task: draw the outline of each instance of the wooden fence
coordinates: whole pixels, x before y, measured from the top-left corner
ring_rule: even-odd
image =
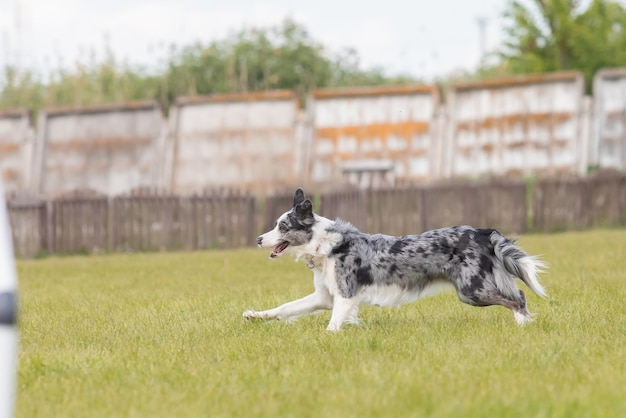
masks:
[[[189,196],[172,195],[159,190],[143,189],[129,194],[112,197],[81,191],[46,201],[31,197],[23,198],[9,197],[7,203],[16,254],[21,257],[32,257],[42,253],[61,254],[91,252],[190,250],[253,246],[257,235],[272,228],[277,217],[291,208],[293,191],[287,191],[264,198],[262,206],[252,194],[231,190],[211,190]],[[530,231],[547,232],[571,229],[624,225],[626,221],[626,174],[614,172],[581,178],[537,180],[530,190],[526,182],[497,180],[420,186],[410,185],[395,188],[362,190],[352,188],[324,193],[315,198],[317,213],[332,219],[339,217],[352,223],[364,232],[402,235],[450,225],[469,224],[478,227],[496,228],[506,233],[520,234]]]
[[[361,229],[373,233],[384,233],[390,235],[403,235],[453,225],[467,224],[479,227],[490,227],[513,233],[522,233],[527,231],[527,188],[525,182],[513,182],[492,181],[488,182],[459,183],[442,185],[416,186],[408,186],[384,189],[372,189],[364,191],[351,190],[344,192],[334,192],[321,196],[321,213],[331,218],[342,217]]]
[[[26,199],[9,196],[11,199],[7,200],[8,215],[10,224],[15,255],[19,257],[32,257],[46,250],[48,239],[48,232],[47,205],[45,201],[30,197]]]
[[[8,209],[16,254],[21,257],[32,257],[43,252],[60,254],[88,252],[190,250],[217,248],[233,248],[253,245],[257,233],[255,220],[256,200],[251,194],[230,190],[209,190],[201,194],[183,197],[151,189],[141,189],[131,193],[111,198],[91,192],[76,192],[48,201],[8,200]]]
[[[609,171],[599,173],[584,179],[544,179],[537,183],[534,189],[533,220],[534,230],[541,232],[550,232],[577,229],[623,225],[626,221],[626,174]]]

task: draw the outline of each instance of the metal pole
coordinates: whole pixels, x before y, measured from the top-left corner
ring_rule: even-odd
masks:
[[[482,64],[485,59],[486,49],[486,32],[488,21],[487,17],[483,16],[476,17],[476,22],[478,26],[479,30],[479,35],[480,57],[479,64]]]
[[[16,326],[17,318],[17,280],[11,235],[9,227],[4,191],[0,181],[0,418],[12,418],[14,413],[17,368],[18,338]]]

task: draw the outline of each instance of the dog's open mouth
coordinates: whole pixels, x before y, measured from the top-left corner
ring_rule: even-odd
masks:
[[[283,241],[277,245],[276,246],[273,250],[270,255],[270,258],[274,258],[280,256],[283,251],[290,245],[287,241]]]

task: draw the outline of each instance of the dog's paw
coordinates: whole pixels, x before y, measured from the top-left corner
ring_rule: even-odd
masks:
[[[242,314],[243,319],[248,320],[264,320],[268,319],[265,314],[261,313],[262,312],[257,312],[253,310],[247,310]]]
[[[516,323],[520,326],[523,326],[531,322],[536,318],[536,314],[532,313],[523,313],[515,311],[514,314],[515,319]]]
[[[256,312],[252,310],[246,310],[242,315],[243,319],[247,320],[251,320],[256,318]]]
[[[326,331],[334,333],[338,333],[341,329],[341,325],[331,324],[329,324],[326,329]]]

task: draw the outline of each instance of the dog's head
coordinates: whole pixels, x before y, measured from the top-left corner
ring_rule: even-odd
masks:
[[[257,238],[257,242],[260,247],[265,248],[274,247],[270,254],[270,258],[275,258],[281,255],[289,248],[293,248],[307,244],[311,239],[313,235],[313,226],[315,223],[315,215],[313,214],[312,203],[310,199],[305,197],[303,190],[299,188],[296,191],[293,198],[293,206],[291,210],[280,216],[276,222],[276,226],[270,231],[265,233]]]

